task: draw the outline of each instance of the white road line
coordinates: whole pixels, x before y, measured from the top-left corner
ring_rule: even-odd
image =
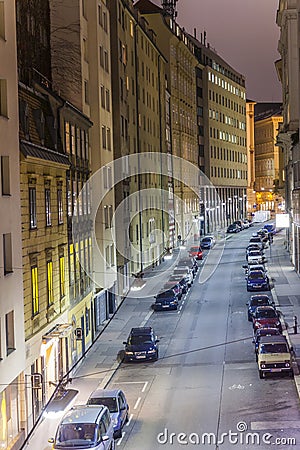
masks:
[[[129,426],[133,417],[133,414],[131,414],[129,418],[127,424],[126,422],[126,426]]]
[[[185,301],[184,299],[182,302],[182,305],[184,305]]]
[[[153,314],[153,311],[149,311],[145,318],[141,323],[139,326],[142,327],[144,327],[147,322],[152,314]]]
[[[137,409],[138,406],[141,400],[141,396],[140,398],[139,396],[135,404],[133,409]]]
[[[148,385],[148,381],[147,380],[144,384],[143,389],[142,387],[142,392],[146,392],[145,391]]]
[[[117,442],[117,446],[119,446],[121,443],[125,435],[125,432],[122,432],[122,434],[121,438],[119,438]]]
[[[121,381],[123,382],[119,382],[111,383],[115,385],[118,384],[123,384],[121,385],[126,384],[144,384],[147,382],[143,381]]]
[[[105,388],[106,384],[107,384],[114,374],[115,370],[116,371],[120,364],[120,362],[116,361],[108,372],[104,379],[102,381],[99,385],[98,388]]]

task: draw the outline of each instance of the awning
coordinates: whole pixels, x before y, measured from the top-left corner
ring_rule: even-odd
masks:
[[[44,344],[53,339],[62,338],[63,338],[67,336],[73,331],[74,327],[72,324],[58,324],[41,338]]]

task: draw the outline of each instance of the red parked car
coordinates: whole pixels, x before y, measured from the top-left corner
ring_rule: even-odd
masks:
[[[189,255],[190,257],[194,257],[198,260],[202,260],[203,256],[203,252],[200,246],[192,246],[189,251]]]
[[[278,328],[281,333],[282,329],[281,324],[279,319],[279,315],[278,311],[276,311],[274,307],[270,306],[259,306],[261,307],[257,307],[255,312],[253,315],[253,325],[254,331],[262,327],[271,327]]]

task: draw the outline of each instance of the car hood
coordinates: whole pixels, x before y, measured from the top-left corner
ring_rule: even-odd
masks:
[[[255,320],[255,321],[260,323],[261,324],[275,324],[279,322],[279,319],[277,318],[258,318],[256,319]]]
[[[126,349],[126,351],[138,352],[143,351],[147,351],[155,348],[155,345],[153,344],[146,344],[144,345],[127,345],[125,349]]]

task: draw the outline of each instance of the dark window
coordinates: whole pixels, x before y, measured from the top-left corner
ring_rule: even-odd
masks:
[[[36,202],[36,189],[32,187],[33,188],[29,188],[29,203],[30,223],[30,229],[33,229],[37,227],[37,221]]]
[[[58,224],[62,224],[63,222],[63,202],[62,193],[62,189],[58,189],[57,192],[57,197],[58,215]]]
[[[46,222],[46,226],[51,226],[51,198],[50,189],[46,188],[48,189],[45,189],[45,206]]]

